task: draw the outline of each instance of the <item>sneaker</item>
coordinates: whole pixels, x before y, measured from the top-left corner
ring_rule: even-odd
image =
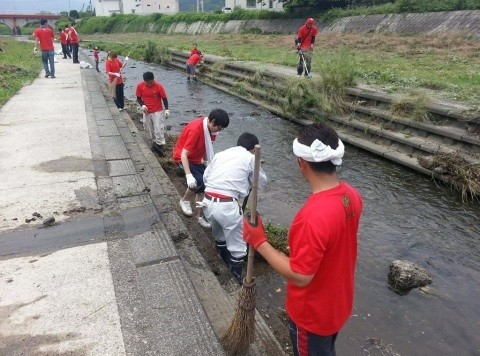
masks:
[[[160,157],[162,157],[164,156],[163,145],[160,145],[155,142],[153,142],[151,148],[151,150],[156,152],[158,153]]]
[[[56,78],[55,75],[51,75],[52,80],[54,78]]]
[[[47,74],[43,77],[48,78],[50,77],[50,74]]]
[[[183,213],[188,216],[192,216],[193,215],[193,211],[192,211],[190,202],[186,201],[182,199],[181,199],[179,203]]]
[[[300,74],[298,74],[297,77],[299,77],[299,78],[303,76]]]
[[[120,108],[118,109],[120,112],[124,110],[123,108]]]
[[[204,228],[211,228],[211,224],[203,217],[199,217],[198,220],[197,220],[200,225]]]

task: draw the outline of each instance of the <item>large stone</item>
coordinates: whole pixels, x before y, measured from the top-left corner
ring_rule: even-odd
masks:
[[[392,290],[398,294],[405,295],[409,293],[411,289],[426,286],[432,282],[432,278],[431,273],[416,263],[404,260],[395,260],[390,264],[388,278],[389,285]]]

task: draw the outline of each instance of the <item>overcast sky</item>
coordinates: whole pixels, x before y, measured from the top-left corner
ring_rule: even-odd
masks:
[[[85,4],[85,10],[90,3],[90,0],[0,0],[0,12],[6,12],[11,13],[16,11],[19,13],[36,13],[42,11],[46,11],[56,13],[63,11],[75,10],[79,11],[82,9],[82,5]],[[93,0],[91,2],[93,8],[95,5],[95,1]]]

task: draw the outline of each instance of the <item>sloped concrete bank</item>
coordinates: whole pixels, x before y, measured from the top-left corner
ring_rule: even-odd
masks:
[[[459,157],[467,164],[480,164],[480,117],[472,109],[463,105],[438,102],[427,104],[425,108],[428,120],[420,121],[392,114],[389,107],[400,98],[393,95],[360,88],[347,88],[347,97],[343,104],[345,111],[344,115],[332,115],[313,109],[307,109],[299,116],[294,116],[285,109],[291,104],[286,97],[287,81],[306,79],[295,79],[295,69],[276,66],[260,68],[256,64],[246,63],[228,63],[219,57],[207,56],[204,60],[208,64],[201,76],[202,80],[215,87],[260,106],[280,116],[302,124],[311,123],[314,117],[322,117],[335,127],[344,141],[375,154],[424,174],[453,185],[458,184],[451,179],[451,175],[434,162],[441,155]],[[187,54],[174,51],[170,66],[184,69]]]
[[[328,22],[317,20],[317,24],[321,32],[356,32],[365,33],[424,34],[464,33],[478,37],[480,33],[480,11],[476,10],[467,11],[439,12],[424,13],[368,15],[347,17]],[[226,22],[207,22],[199,21],[191,23],[182,22],[173,24],[165,28],[160,32],[173,33],[199,34],[216,33],[246,33],[250,32],[284,34],[296,34],[300,26],[304,23],[305,18],[295,19],[249,20],[234,20]],[[157,30],[152,23],[151,32]]]

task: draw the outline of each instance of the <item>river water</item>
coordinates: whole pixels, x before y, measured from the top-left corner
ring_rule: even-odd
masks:
[[[462,203],[458,194],[424,176],[347,145],[345,158],[339,176],[358,189],[364,200],[364,208],[359,235],[359,250],[357,267],[355,304],[353,315],[339,335],[337,345],[337,355],[403,355],[480,355],[480,203]],[[298,129],[296,125],[273,115],[267,111],[201,83],[188,83],[183,72],[131,60],[125,71],[125,97],[135,101],[135,87],[142,79],[143,72],[150,70],[166,89],[172,115],[167,121],[174,133],[180,132],[183,124],[199,116],[206,115],[214,108],[226,109],[231,119],[230,126],[221,132],[214,147],[217,152],[235,145],[238,136],[245,131],[256,133],[262,146],[263,167],[269,179],[268,187],[259,194],[259,209],[264,219],[287,227],[309,194],[309,186],[297,169],[291,146]],[[406,259],[419,263],[433,274],[432,295],[414,290],[404,297],[396,294],[387,288],[388,265],[395,259]],[[285,282],[269,269],[260,267],[257,287],[270,289],[272,308],[283,308]],[[367,338],[372,338],[391,348],[368,347]]]

